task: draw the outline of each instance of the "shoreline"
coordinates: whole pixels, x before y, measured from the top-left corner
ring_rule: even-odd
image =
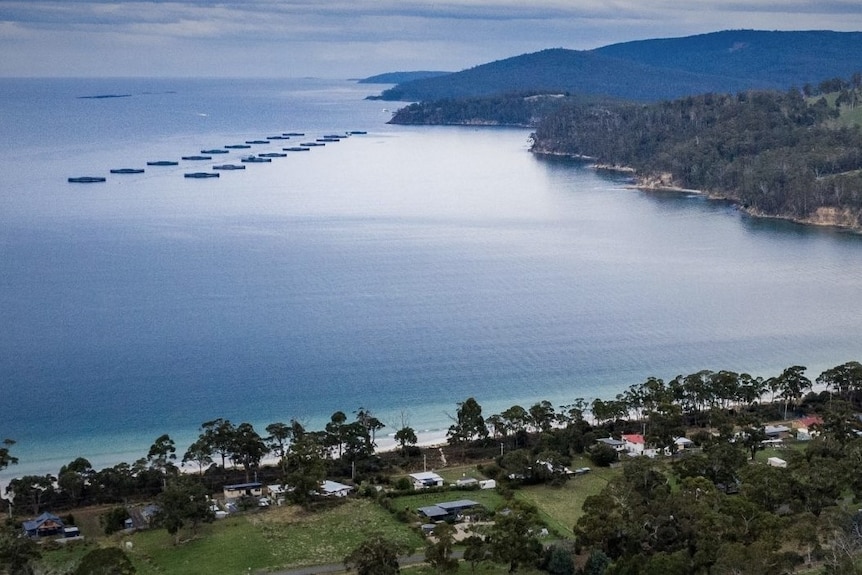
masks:
[[[684,187],[675,182],[672,174],[666,173],[650,176],[639,176],[636,169],[630,166],[594,162],[595,158],[587,155],[531,150],[531,153],[550,156],[566,157],[583,161],[594,161],[588,166],[596,171],[606,171],[632,176],[633,183],[625,187],[646,192],[665,192],[698,195],[710,200],[731,202],[737,210],[751,217],[784,221],[800,225],[821,228],[833,228],[840,231],[856,234],[862,234],[862,215],[852,213],[849,209],[835,206],[822,206],[816,210],[814,215],[806,218],[799,218],[787,215],[768,214],[745,205],[737,198],[724,194],[718,194],[703,190]]]

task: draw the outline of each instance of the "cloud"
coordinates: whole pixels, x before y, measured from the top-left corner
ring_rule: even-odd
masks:
[[[290,70],[302,75],[364,75],[396,69],[460,69],[493,60],[550,47],[585,49],[627,40],[686,35],[731,28],[856,30],[862,22],[862,8],[856,0],[753,0],[749,1],[693,0],[530,0],[453,0],[433,2],[414,0],[229,0],[124,1],[120,0],[0,0],[0,48],[5,57],[0,64],[0,75],[67,74],[72,72],[97,75],[166,73],[208,75],[266,75],[271,68],[257,62],[263,54],[276,53],[289,60]],[[151,67],[154,57],[163,59],[161,67]],[[64,61],[64,67],[52,66],[52,61]]]

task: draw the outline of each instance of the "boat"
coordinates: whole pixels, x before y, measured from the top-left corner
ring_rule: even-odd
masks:
[[[258,154],[258,157],[267,158],[273,158],[284,157],[288,154],[276,152],[270,152],[268,153],[264,153]]]
[[[194,178],[199,179],[219,177],[220,175],[219,173],[209,172],[195,172],[189,173],[184,174],[184,178]]]
[[[348,132],[348,134],[353,135],[363,135],[367,134],[367,131],[363,131],[357,130],[356,131],[352,131]]]
[[[122,168],[120,169],[111,169],[109,173],[116,174],[135,174],[144,173],[145,171],[144,169],[126,168]]]
[[[338,142],[342,140],[339,138],[324,137],[317,140],[319,142],[329,143],[330,142]]]
[[[330,135],[326,135],[322,136],[322,138],[327,139],[333,139],[338,140],[348,137],[344,135],[332,134],[328,134]]]
[[[94,183],[105,182],[107,178],[101,177],[83,176],[81,177],[72,177],[68,178],[68,182],[73,183]]]
[[[299,145],[303,147],[309,147],[322,146],[326,145],[324,143],[316,142],[304,142]]]
[[[282,148],[283,151],[290,152],[310,151],[310,148],[306,147],[299,146],[295,146],[293,147],[288,147]]]
[[[185,160],[196,161],[207,160],[211,160],[212,158],[211,156],[197,155],[194,155],[190,156],[184,156],[180,159]]]
[[[262,157],[249,156],[241,159],[242,162],[249,163],[258,163],[271,162],[271,159]]]
[[[146,163],[149,166],[174,166],[178,165],[178,161],[150,161]]]
[[[282,134],[283,136],[292,137],[304,136],[305,135],[304,133],[294,132],[287,132]]]
[[[228,145],[224,146],[225,148],[230,149],[247,149],[251,147],[250,145],[244,144],[236,144],[234,145]]]
[[[267,140],[250,140],[245,142],[247,144],[256,145],[263,144],[267,144],[270,142]]]
[[[228,150],[222,149],[209,149],[207,150],[201,150],[201,154],[224,154],[229,153]]]
[[[217,165],[213,166],[213,170],[243,170],[247,167],[243,165],[231,164],[224,164],[222,165]]]
[[[289,136],[277,135],[275,136],[267,136],[267,140],[280,140],[289,139]]]

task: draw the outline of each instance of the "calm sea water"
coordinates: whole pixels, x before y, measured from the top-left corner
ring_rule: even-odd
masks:
[[[0,80],[0,267],[0,437],[14,437],[20,463],[2,476],[52,472],[79,455],[99,466],[142,457],[158,434],[171,433],[181,453],[196,436],[199,423],[219,416],[260,426],[294,417],[318,429],[334,411],[367,408],[394,427],[403,421],[432,436],[446,429],[457,402],[474,395],[489,415],[513,404],[610,396],[651,376],[666,378],[703,369],[732,369],[769,377],[794,364],[807,365],[812,379],[824,369],[862,356],[862,237],[749,218],[723,204],[681,194],[648,194],[628,189],[621,177],[599,174],[574,161],[532,157],[525,130],[387,126],[386,104],[361,99],[373,90],[350,82],[137,80]],[[107,172],[290,131],[306,132],[304,140],[350,129],[369,133],[209,180],[185,180],[183,173],[238,159],[241,153],[121,177]],[[106,175],[105,184],[69,185],[68,176]],[[297,143],[296,139],[253,148],[258,153]],[[121,99],[79,97],[129,94]]]

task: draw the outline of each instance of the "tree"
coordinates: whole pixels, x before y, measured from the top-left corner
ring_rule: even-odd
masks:
[[[788,406],[799,400],[803,395],[804,391],[811,388],[811,381],[803,375],[807,367],[801,366],[793,366],[785,369],[782,374],[772,379],[773,380],[769,386],[780,391],[779,397],[783,399],[785,404],[784,415],[784,419],[787,419]]]
[[[325,476],[325,465],[327,449],[320,435],[315,433],[303,433],[298,436],[294,434],[294,439],[289,448],[287,458],[290,471],[284,480],[293,488],[289,496],[294,503],[305,505],[311,501],[313,494],[319,487]]]
[[[198,467],[199,475],[202,475],[205,469],[209,467],[213,462],[211,449],[206,444],[203,438],[200,438],[191,444],[183,456],[182,463],[195,463]]]
[[[125,523],[128,518],[129,520],[129,514],[125,507],[118,506],[110,509],[99,517],[99,522],[103,529],[106,535],[110,535],[121,530],[125,529]]]
[[[542,546],[534,534],[535,528],[540,524],[534,509],[521,504],[515,504],[510,508],[496,514],[494,525],[489,529],[488,538],[494,560],[509,565],[508,573],[515,573],[520,566],[535,564],[541,556]]]
[[[406,455],[408,445],[412,446],[416,444],[418,440],[417,436],[413,428],[406,426],[398,430],[394,435],[394,439],[398,442],[402,450]]]
[[[155,520],[169,532],[174,538],[174,545],[179,544],[180,529],[190,523],[193,533],[196,533],[197,526],[202,522],[211,522],[215,518],[208,499],[205,487],[196,477],[180,475],[169,481],[165,489],[158,497],[159,510]]]
[[[15,443],[15,441],[7,438],[2,441],[2,447],[0,447],[0,471],[1,471],[10,465],[18,463],[18,458],[14,457],[10,454],[10,449]]]
[[[229,447],[230,457],[233,463],[241,465],[245,472],[245,479],[247,483],[251,478],[250,474],[253,469],[257,469],[262,459],[268,451],[267,447],[263,440],[250,423],[242,423],[233,430],[233,439]]]
[[[471,397],[459,404],[454,418],[454,422],[447,432],[447,437],[450,443],[464,445],[472,441],[477,438],[483,439],[488,437],[488,431],[482,413],[482,408],[475,399]]]
[[[41,556],[39,546],[29,538],[24,536],[20,530],[0,522],[0,569],[5,568],[10,575],[30,575],[34,573],[33,565]]]
[[[94,549],[83,556],[77,567],[72,573],[72,575],[134,575],[136,571],[128,556],[119,548],[115,547],[107,547]]]
[[[492,559],[490,544],[484,538],[478,535],[472,535],[463,541],[464,545],[463,559],[470,563],[472,573],[475,573],[476,566],[480,563]]]
[[[338,450],[338,458],[342,458],[343,445],[345,442],[345,428],[347,417],[345,413],[341,411],[336,411],[331,416],[330,420],[325,427],[327,446],[337,446]]]
[[[279,463],[283,476],[286,471],[286,459],[288,444],[293,434],[290,426],[280,422],[276,422],[268,425],[265,429],[269,435],[264,439],[269,450],[277,455],[279,459]]]
[[[343,561],[345,566],[349,569],[355,569],[359,575],[395,575],[400,574],[400,567],[398,561],[398,555],[409,551],[404,545],[385,539],[381,534],[372,534],[362,542]]]
[[[80,457],[66,465],[62,466],[57,477],[57,483],[61,491],[69,497],[73,506],[77,506],[80,502],[83,496],[89,482],[96,473],[87,459]]]
[[[438,574],[451,573],[458,571],[458,560],[452,557],[452,554],[456,531],[454,526],[447,523],[441,523],[435,526],[426,545],[425,554],[425,559],[435,570]]]
[[[156,439],[149,449],[147,456],[147,460],[152,468],[156,469],[165,474],[177,469],[173,463],[176,459],[176,450],[175,443],[168,434],[163,434]]]
[[[203,423],[201,427],[201,432],[200,439],[203,445],[209,449],[211,454],[218,453],[221,457],[221,465],[224,470],[226,461],[232,452],[232,448],[234,443],[235,429],[232,423],[228,420],[219,418],[214,420]]]
[[[366,430],[366,434],[367,450],[371,453],[376,446],[376,431],[385,427],[385,425],[377,418],[373,416],[370,410],[361,407],[355,412],[356,416],[356,422]]]
[[[19,509],[30,509],[33,515],[38,515],[45,505],[52,500],[56,493],[54,486],[56,479],[52,475],[39,476],[30,475],[19,478],[12,479],[6,489],[6,494],[13,493],[12,501],[14,506]]]

